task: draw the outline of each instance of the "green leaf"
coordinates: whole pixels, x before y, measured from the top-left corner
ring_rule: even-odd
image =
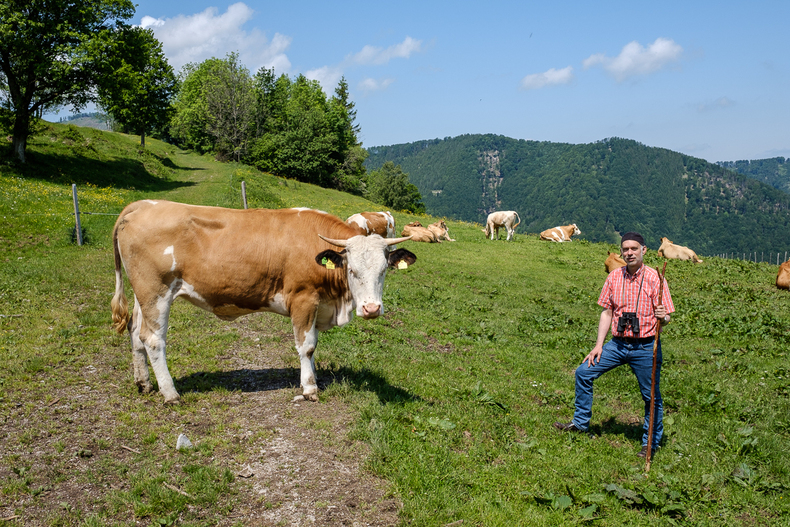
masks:
[[[556,497],[552,504],[553,508],[559,510],[563,510],[572,506],[573,500],[569,496],[565,495],[560,496]]]
[[[598,505],[594,504],[579,510],[579,515],[584,519],[588,520],[593,518],[598,509]]]

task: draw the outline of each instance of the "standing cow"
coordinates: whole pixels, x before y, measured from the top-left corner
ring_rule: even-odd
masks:
[[[694,251],[684,246],[675,244],[664,236],[661,240],[661,245],[657,252],[659,256],[669,259],[690,260],[696,263],[702,263],[703,261],[698,257]]]
[[[516,211],[497,211],[489,214],[487,218],[486,225],[484,230],[486,237],[492,240],[500,238],[498,234],[499,228],[504,227],[507,231],[507,241],[511,240],[515,232],[516,227],[520,224],[520,218]]]
[[[292,318],[296,349],[300,356],[303,398],[316,401],[318,392],[314,356],[319,331],[348,323],[355,313],[368,320],[383,314],[382,293],[387,268],[396,265],[402,267],[416,262],[414,254],[404,249],[388,252],[389,246],[403,242],[409,238],[385,239],[377,235],[364,236],[338,218],[323,212],[307,209],[266,210],[262,209],[239,210],[146,200],[130,204],[120,214],[113,231],[116,289],[112,302],[113,325],[118,332],[130,331],[135,382],[142,393],[152,392],[147,362],[149,358],[166,404],[177,404],[180,400],[167,366],[165,349],[170,309],[175,299],[180,297],[224,320],[230,320],[254,312],[272,312]],[[134,309],[130,317],[121,271],[122,265],[134,290]]]
[[[571,237],[574,235],[580,235],[581,232],[575,223],[567,226],[558,226],[551,229],[548,229],[540,233],[540,239],[543,240],[557,242],[567,242],[572,241]]]

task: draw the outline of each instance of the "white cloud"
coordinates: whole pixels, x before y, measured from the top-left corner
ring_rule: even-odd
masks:
[[[520,89],[527,90],[539,89],[548,86],[562,84],[566,84],[570,82],[574,79],[573,68],[570,66],[559,70],[552,68],[545,72],[528,75],[523,78],[520,83]]]
[[[387,63],[394,58],[409,58],[412,54],[420,51],[422,44],[420,40],[416,40],[408,36],[402,42],[385,49],[378,47],[367,45],[359,52],[348,58],[348,60],[353,63],[366,65],[370,64],[377,65],[382,65]]]
[[[617,57],[611,58],[601,54],[592,55],[583,61],[585,69],[600,65],[618,81],[622,81],[630,77],[654,72],[679,59],[684,49],[672,40],[659,37],[646,48],[634,40],[625,46]]]
[[[703,113],[714,110],[731,107],[737,104],[732,100],[725,96],[710,103],[701,103],[697,105],[698,112]]]
[[[395,80],[390,78],[380,79],[367,78],[359,83],[359,89],[366,94],[376,91],[380,91],[385,89],[389,87]]]
[[[324,91],[327,95],[331,95],[343,75],[343,71],[339,67],[323,66],[323,67],[307,71],[305,75],[308,79],[317,80],[321,85]]]
[[[238,52],[241,64],[246,65],[252,73],[263,67],[273,67],[277,73],[287,73],[292,66],[285,52],[291,44],[291,38],[277,33],[269,42],[263,33],[256,29],[249,32],[242,30],[243,25],[253,17],[253,10],[243,3],[239,2],[228,6],[226,13],[218,14],[217,8],[212,7],[193,15],[181,15],[171,18],[158,19],[145,15],[141,21],[141,27],[152,29],[157,39],[162,42],[164,52],[173,68],[177,71],[187,62],[199,62],[214,57],[222,58],[230,52]]]

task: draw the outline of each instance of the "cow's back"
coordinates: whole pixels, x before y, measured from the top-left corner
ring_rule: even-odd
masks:
[[[186,283],[211,306],[230,304],[246,309],[258,310],[277,293],[297,289],[307,283],[316,288],[333,288],[332,279],[342,277],[343,273],[328,273],[313,260],[317,254],[332,247],[318,237],[319,233],[330,238],[347,239],[356,235],[355,230],[334,216],[310,209],[232,209],[187,205],[164,201],[132,203],[125,209],[118,221],[118,238],[120,251],[132,286],[137,290],[137,282],[159,276],[165,285],[177,278]]]

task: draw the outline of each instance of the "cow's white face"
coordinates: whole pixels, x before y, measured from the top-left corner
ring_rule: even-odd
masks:
[[[378,234],[367,236],[358,235],[346,240],[331,239],[318,235],[330,244],[346,248],[341,254],[331,250],[321,252],[315,259],[320,265],[326,260],[331,260],[334,265],[340,265],[346,274],[349,291],[355,305],[357,315],[367,319],[375,318],[383,314],[384,310],[382,301],[384,280],[388,267],[402,264],[409,265],[414,263],[416,256],[403,248],[391,252],[389,247],[409,240],[411,236],[399,238],[383,238]]]
[[[346,272],[350,291],[356,305],[356,314],[364,318],[375,318],[384,313],[382,298],[384,281],[388,267],[388,243],[378,235],[370,236],[356,236],[348,240],[346,247]]]
[[[575,225],[577,224],[573,224],[574,230],[574,235],[580,235],[581,233],[580,229]]]

